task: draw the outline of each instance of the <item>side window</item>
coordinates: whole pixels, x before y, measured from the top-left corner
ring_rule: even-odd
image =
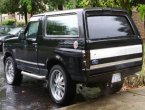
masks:
[[[78,35],[78,20],[77,15],[63,15],[59,16],[48,16],[47,18],[47,22],[46,31],[47,35],[52,35],[56,36],[55,35],[59,36],[64,35],[62,36],[69,35]]]
[[[25,35],[26,35],[27,38],[36,38],[37,36],[38,29],[39,25],[39,21],[32,21],[34,22],[30,22],[28,25],[28,27]]]

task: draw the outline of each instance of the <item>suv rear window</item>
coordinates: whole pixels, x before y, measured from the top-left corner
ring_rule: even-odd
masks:
[[[89,37],[92,39],[110,38],[119,37],[125,36],[129,36],[134,35],[134,33],[131,27],[129,22],[125,16],[90,16],[92,17],[87,17],[88,27]]]

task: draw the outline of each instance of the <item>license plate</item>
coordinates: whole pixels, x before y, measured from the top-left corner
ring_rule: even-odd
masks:
[[[112,79],[112,83],[120,82],[121,80],[121,74],[119,73],[115,73],[117,74],[113,74]]]

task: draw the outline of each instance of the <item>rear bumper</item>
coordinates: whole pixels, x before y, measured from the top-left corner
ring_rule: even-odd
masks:
[[[142,59],[139,60],[141,61],[132,62],[118,65],[109,65],[107,68],[106,66],[102,68],[98,68],[87,70],[88,77],[89,76],[96,76],[100,74],[111,72],[118,71],[127,70],[132,71],[132,69],[136,67],[140,67],[141,69],[142,65]]]
[[[88,76],[87,83],[87,84],[92,83],[106,82],[111,81],[112,77],[113,74],[116,73],[121,73],[122,77],[123,78],[124,78],[131,75],[136,75],[134,74],[140,71],[141,71],[142,66],[141,68],[141,66],[137,66],[137,67],[128,68],[114,71],[103,73],[95,75],[92,75]]]
[[[83,70],[81,74],[76,76],[77,75],[72,76],[74,75],[71,76],[72,80],[78,83],[83,83],[87,85],[88,85],[92,84],[90,85],[97,84],[103,82],[110,82],[112,78],[112,75],[116,73],[121,73],[121,77],[124,78],[128,76],[135,75],[136,73],[141,71],[142,67],[140,64],[139,66],[129,67],[131,68],[118,69],[110,71],[104,72],[100,72],[99,74],[97,70]]]

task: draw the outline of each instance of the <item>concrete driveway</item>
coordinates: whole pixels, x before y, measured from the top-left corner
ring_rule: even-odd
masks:
[[[108,96],[109,97],[101,97],[97,99],[88,100],[84,102],[76,104],[62,108],[58,109],[61,110],[145,110],[145,87],[142,87],[142,88],[126,91],[122,91],[116,94]]]

